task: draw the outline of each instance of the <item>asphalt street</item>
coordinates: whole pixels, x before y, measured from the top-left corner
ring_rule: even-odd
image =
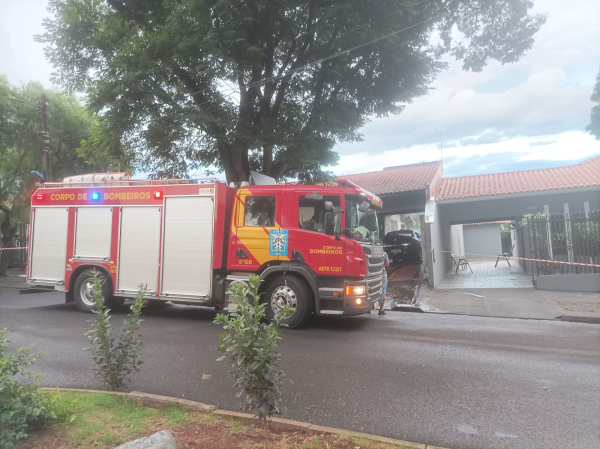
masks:
[[[389,312],[386,317],[372,315],[334,320],[315,319],[303,330],[285,330],[281,348],[283,359],[282,367],[292,381],[285,384],[284,403],[288,406],[287,418],[451,448],[600,448],[600,325],[562,322]],[[196,400],[235,410],[239,404],[225,362],[216,362],[219,327],[212,323],[215,312],[185,305],[145,311],[141,330],[145,343],[142,369],[134,377],[129,389]],[[35,349],[47,352],[34,368],[45,376],[42,383],[46,386],[102,389],[101,383],[93,374],[85,336],[91,316],[79,312],[58,293],[19,295],[12,289],[0,289],[0,328],[7,327],[14,347],[35,344]],[[120,325],[124,311],[113,318],[114,325]],[[210,379],[202,380],[202,374],[210,375]]]

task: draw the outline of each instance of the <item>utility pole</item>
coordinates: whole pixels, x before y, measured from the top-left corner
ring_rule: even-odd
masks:
[[[434,129],[439,135],[440,137],[440,148],[441,154],[442,170],[443,172],[443,147],[442,134],[440,130]]]
[[[45,93],[42,93],[39,99],[38,104],[40,127],[40,131],[42,155],[44,182],[52,182],[52,175],[50,155],[50,135],[48,126],[47,105],[47,101]]]

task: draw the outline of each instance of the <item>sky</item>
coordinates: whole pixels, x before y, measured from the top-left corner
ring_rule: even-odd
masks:
[[[449,68],[434,81],[430,93],[417,99],[399,115],[372,119],[361,131],[364,140],[358,144],[339,143],[335,149],[340,155],[339,165],[328,168],[336,174],[347,174],[378,170],[387,167],[443,159],[445,176],[458,176],[558,166],[573,163],[600,153],[600,142],[585,132],[592,106],[590,98],[600,66],[600,0],[534,0],[534,12],[546,13],[549,19],[536,36],[535,45],[516,63],[507,65],[491,62],[481,73],[463,72],[460,63],[449,59]],[[47,0],[0,0],[0,71],[14,84],[38,81],[49,88],[52,68],[44,57],[42,44],[34,42],[33,35],[43,32],[42,20],[49,15],[46,9]],[[440,133],[444,145],[440,152]]]

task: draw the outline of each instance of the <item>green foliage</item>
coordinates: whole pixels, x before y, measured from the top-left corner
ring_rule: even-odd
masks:
[[[39,123],[38,100],[44,90],[41,84],[34,83],[18,86],[11,86],[4,75],[0,75],[0,233],[2,237],[0,246],[5,247],[13,246],[17,231],[17,224],[29,222],[30,200],[38,176],[31,174],[32,169],[42,173],[42,155]],[[113,145],[111,152],[101,151],[102,145],[86,143],[82,150],[77,151],[83,138],[98,136],[100,124],[85,108],[81,106],[75,96],[52,90],[46,91],[48,119],[50,130],[50,161],[54,180],[59,180],[65,176],[94,171],[104,171],[116,165],[125,158],[125,148]],[[9,261],[8,252],[3,252],[4,259],[0,261],[0,275],[4,275]],[[110,137],[105,137],[101,142],[106,142]],[[89,157],[92,149],[95,157]],[[114,134],[103,132],[104,136]]]
[[[285,375],[277,366],[281,356],[277,352],[278,343],[282,336],[280,331],[281,321],[295,311],[287,306],[268,324],[264,322],[266,305],[260,301],[259,287],[261,282],[260,276],[253,276],[248,280],[248,285],[236,284],[229,287],[237,302],[236,310],[228,314],[218,314],[214,323],[222,325],[227,332],[219,335],[223,343],[216,348],[225,355],[217,360],[227,359],[233,368],[232,375],[236,381],[235,386],[241,388],[237,396],[245,396],[245,409],[253,412],[266,423],[273,414],[283,413],[284,409],[280,404],[281,388]]]
[[[101,114],[112,131],[123,137],[142,158],[142,169],[161,176],[183,175],[194,169],[224,169],[229,182],[247,180],[250,168],[278,178],[321,179],[329,177],[323,168],[336,163],[339,157],[333,150],[335,143],[360,141],[359,129],[372,117],[400,113],[414,98],[426,94],[436,75],[447,66],[441,60],[446,54],[462,61],[464,70],[480,71],[492,59],[508,64],[519,59],[533,44],[533,37],[546,20],[544,15],[531,15],[532,0],[480,0],[473,2],[458,0],[384,0],[380,1],[342,0],[334,2],[300,1],[175,0],[167,2],[155,0],[50,0],[49,7],[53,17],[44,22],[45,33],[35,39],[47,44],[47,56],[57,70],[55,81],[70,90],[86,92],[92,109]]]
[[[96,373],[112,391],[121,389],[130,374],[138,370],[138,366],[143,363],[140,356],[143,343],[136,334],[141,322],[140,315],[144,304],[143,299],[147,291],[145,286],[140,285],[137,295],[131,308],[131,312],[123,322],[124,326],[119,340],[115,341],[112,332],[110,309],[106,308],[104,304],[105,300],[102,294],[102,284],[103,278],[96,272],[92,280],[93,284],[92,290],[95,303],[95,318],[92,325],[92,329],[86,333],[91,345],[89,349],[91,351]]]
[[[600,70],[597,76],[596,82],[591,98],[590,98],[594,105],[592,108],[590,115],[590,124],[585,128],[590,134],[594,135],[597,140],[600,140]]]
[[[16,440],[23,438],[32,430],[39,428],[51,420],[67,420],[71,417],[67,408],[57,406],[55,397],[48,393],[40,392],[37,380],[42,377],[26,369],[33,364],[41,355],[35,356],[29,353],[29,348],[20,348],[14,353],[8,356],[6,352],[9,341],[6,337],[7,330],[3,328],[0,332],[0,447],[8,449],[13,447]],[[18,375],[28,383],[24,384],[13,378]]]
[[[512,245],[512,239],[511,235],[512,231],[512,223],[505,223],[500,226],[501,239],[502,253],[506,253],[510,252]]]

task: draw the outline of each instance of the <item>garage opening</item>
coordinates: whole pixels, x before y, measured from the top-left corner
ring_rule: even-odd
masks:
[[[517,223],[511,220],[459,224],[451,226],[451,249],[449,253],[445,253],[440,257],[448,257],[451,261],[452,270],[446,274],[438,288],[445,289],[486,288],[533,288],[531,276],[525,273],[522,263],[517,259],[521,251],[521,241]]]

